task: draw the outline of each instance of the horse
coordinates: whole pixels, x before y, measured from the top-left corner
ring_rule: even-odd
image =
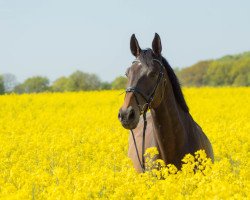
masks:
[[[152,49],[141,49],[134,33],[131,37],[130,42],[130,50],[135,59],[125,73],[127,77],[127,87],[124,102],[118,113],[119,120],[124,128],[130,130],[128,154],[132,161],[135,169],[139,173],[145,171],[144,153],[147,148],[154,147],[158,149],[159,154],[157,158],[161,159],[167,164],[174,164],[179,169],[181,169],[182,161],[183,157],[187,154],[193,154],[198,150],[203,149],[211,160],[214,161],[212,145],[200,126],[195,122],[191,115],[183,94],[181,88],[179,81],[173,70],[166,59],[161,55],[162,49],[161,40],[159,35],[156,32],[152,44]],[[142,154],[139,154],[139,150],[142,150]]]

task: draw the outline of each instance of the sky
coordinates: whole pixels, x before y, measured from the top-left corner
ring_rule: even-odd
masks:
[[[245,52],[250,50],[250,0],[187,0],[171,0],[107,0],[103,1],[91,0],[21,0],[0,0],[0,74],[9,73],[15,74],[20,83],[29,77],[38,75],[46,76],[52,81],[61,76],[67,76],[77,70],[97,74],[104,81],[111,81],[116,77],[123,74],[134,59],[130,51],[129,44],[131,35],[135,33],[141,47],[150,49],[155,31],[160,35],[163,48],[162,55],[166,57],[172,67],[187,67],[201,60],[218,58],[225,55]]]

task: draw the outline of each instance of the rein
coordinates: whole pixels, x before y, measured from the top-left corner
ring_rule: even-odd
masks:
[[[162,62],[157,59],[153,59],[153,61],[155,61],[160,64],[161,68],[161,70],[158,76],[157,81],[151,93],[148,97],[138,88],[134,86],[135,87],[129,87],[126,89],[126,93],[131,92],[134,94],[136,102],[140,112],[140,115],[143,115],[143,119],[144,123],[143,128],[142,149],[142,156],[141,154],[142,161],[140,158],[138,149],[135,138],[134,133],[132,129],[130,129],[133,139],[137,155],[138,159],[139,162],[143,172],[145,172],[145,160],[144,156],[145,146],[145,135],[147,126],[147,122],[146,115],[147,111],[151,108],[151,104],[154,98],[156,90],[160,82],[164,75],[164,71],[163,73],[164,68]],[[136,94],[138,94],[147,102],[143,105],[140,105]],[[137,62],[141,62],[138,60],[136,60],[132,63]]]

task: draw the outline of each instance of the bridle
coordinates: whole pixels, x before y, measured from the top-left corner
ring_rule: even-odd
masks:
[[[144,157],[145,145],[145,134],[147,125],[146,114],[149,108],[150,109],[151,108],[151,104],[154,98],[156,90],[164,75],[164,67],[161,61],[157,59],[153,59],[153,61],[157,62],[161,67],[156,83],[150,95],[148,96],[143,93],[140,89],[135,86],[129,87],[126,89],[126,93],[132,92],[134,94],[136,102],[140,112],[140,115],[143,115],[143,119],[144,123],[143,130],[142,149],[142,162],[140,159],[138,150],[135,138],[134,133],[132,129],[130,129],[133,139],[137,155],[138,159],[139,162],[143,172],[145,172],[145,161]],[[138,94],[147,102],[143,105],[140,105],[136,94]],[[139,62],[141,61],[137,59],[132,63]]]

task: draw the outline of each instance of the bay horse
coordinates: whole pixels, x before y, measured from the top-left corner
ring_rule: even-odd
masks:
[[[131,66],[127,69],[126,74],[128,79],[126,93],[124,102],[118,113],[118,117],[121,123],[124,128],[130,130],[128,155],[132,160],[134,167],[137,172],[144,172],[145,168],[144,161],[144,154],[146,148],[153,147],[157,147],[159,154],[159,158],[163,160],[166,164],[173,164],[179,169],[181,169],[182,159],[187,153],[194,154],[197,150],[204,149],[209,158],[214,162],[213,150],[210,141],[204,133],[199,125],[195,122],[190,113],[182,92],[178,79],[173,70],[165,58],[161,55],[162,49],[161,40],[159,35],[155,33],[151,48],[142,50],[134,34],[131,36],[130,45],[130,49],[135,58]],[[142,154],[138,153],[141,149]]]

